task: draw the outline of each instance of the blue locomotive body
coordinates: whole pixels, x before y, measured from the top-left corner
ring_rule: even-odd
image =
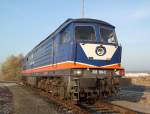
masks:
[[[47,72],[47,75],[54,75],[54,73],[58,76],[57,71],[76,69],[95,69],[99,70],[103,69],[108,70],[124,70],[121,66],[121,53],[122,47],[118,45],[118,44],[115,32],[115,27],[103,21],[92,19],[69,19],[61,25],[57,30],[50,35],[33,49],[33,50],[28,53],[24,60],[23,65],[23,69],[22,73],[25,75],[28,74],[28,75],[37,74],[45,72]],[[71,74],[71,70],[70,72],[69,70],[68,75]],[[60,74],[64,75],[62,71]],[[51,72],[51,71],[55,71],[56,72]]]

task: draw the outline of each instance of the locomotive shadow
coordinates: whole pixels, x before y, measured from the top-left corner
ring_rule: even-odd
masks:
[[[133,102],[138,102],[145,99],[143,96],[144,94],[144,92],[150,92],[150,87],[148,87],[141,85],[136,85],[132,83],[132,79],[130,78],[124,78],[120,80],[120,94],[116,97],[112,99],[115,100],[119,100],[117,99],[122,100]]]

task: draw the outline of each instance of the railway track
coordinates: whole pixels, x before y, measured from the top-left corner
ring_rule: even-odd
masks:
[[[96,107],[96,106],[83,103],[79,105],[81,106],[79,107],[81,107],[88,111],[89,113],[94,114],[122,114],[118,111],[112,110],[112,109],[105,106],[100,107]]]
[[[98,102],[93,105],[88,104],[84,103],[81,103],[80,106],[81,107],[88,111],[90,114],[142,114],[144,113],[137,112],[130,109],[129,109],[119,106],[106,102],[98,101],[100,102]]]
[[[98,101],[94,104],[90,104],[83,102],[77,105],[76,105],[71,101],[61,100],[56,97],[51,96],[50,93],[47,92],[43,90],[31,87],[32,86],[24,86],[22,87],[32,88],[32,91],[33,89],[35,93],[45,97],[49,99],[51,103],[53,103],[54,106],[57,111],[61,114],[145,114],[143,113],[142,113],[129,109],[119,106],[112,104],[106,101]]]

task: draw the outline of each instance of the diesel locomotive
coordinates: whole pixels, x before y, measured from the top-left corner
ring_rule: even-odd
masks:
[[[51,34],[47,38],[42,41],[28,53],[25,57],[23,61],[22,70],[22,78],[24,83],[39,88],[60,99],[71,100],[75,102],[85,101],[92,100],[96,100],[102,98],[106,98],[110,96],[117,95],[119,88],[119,78],[124,75],[124,69],[121,65],[121,57],[122,47],[118,43],[115,31],[115,26],[103,21],[95,19],[83,18],[78,19],[68,19]]]

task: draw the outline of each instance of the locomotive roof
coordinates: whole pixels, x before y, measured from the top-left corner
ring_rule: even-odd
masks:
[[[61,31],[61,30],[67,26],[71,23],[97,23],[101,25],[108,26],[114,28],[116,27],[104,21],[95,19],[87,18],[72,19],[70,18],[68,19],[62,24],[51,34],[42,41],[30,51],[27,55],[31,52],[46,40],[49,38],[51,38],[56,34]]]
[[[81,23],[79,22],[86,23],[97,23],[103,25],[109,26],[114,28],[114,26],[104,21],[95,19],[87,18],[81,18],[77,19],[67,19],[70,20],[72,22],[77,22]]]

